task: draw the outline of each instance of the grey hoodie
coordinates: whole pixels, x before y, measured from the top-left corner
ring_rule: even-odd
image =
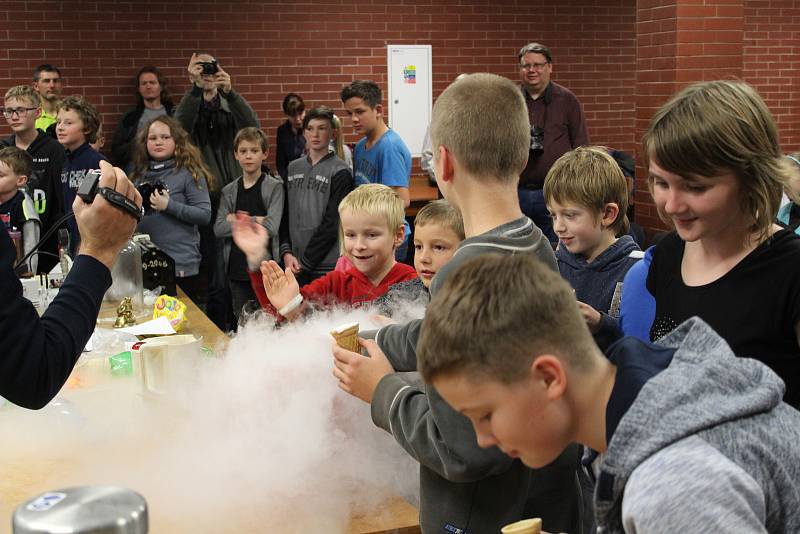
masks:
[[[664,362],[664,349],[627,338],[623,341],[635,350],[610,350],[609,357],[626,360],[639,369],[661,362],[663,369],[644,383],[612,431],[607,452],[600,459],[595,501],[598,533],[793,533],[800,533],[800,413],[781,401],[785,385],[775,373],[757,360],[736,357],[726,342],[698,317],[689,319],[658,343],[676,349],[670,361]]]
[[[422,321],[416,320],[404,325],[390,325],[378,331],[375,339],[397,372],[382,378],[374,392],[371,408],[374,423],[392,434],[400,445],[420,463],[420,523],[423,533],[481,534],[498,532],[502,526],[526,517],[543,517],[548,528],[556,532],[578,532],[580,519],[575,478],[578,461],[577,448],[569,449],[551,465],[541,470],[533,470],[504,454],[496,447],[480,449],[470,420],[451,408],[432,386],[423,384],[417,372],[416,351]],[[432,295],[440,288],[448,275],[469,259],[485,254],[529,254],[539,258],[555,271],[555,259],[549,242],[527,216],[498,227],[484,234],[464,240],[449,263],[439,271],[432,281],[430,290]]]

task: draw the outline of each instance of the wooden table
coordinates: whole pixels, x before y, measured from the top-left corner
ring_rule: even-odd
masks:
[[[58,428],[54,428],[51,438],[54,448],[51,457],[33,459],[29,462],[11,461],[11,465],[5,465],[0,461],[0,534],[10,532],[11,518],[14,508],[22,501],[41,492],[72,484],[59,482],[58,476],[52,476],[61,462],[70,461],[59,454],[57,445],[59,438]],[[361,514],[351,517],[349,525],[344,532],[348,534],[415,534],[420,532],[418,524],[418,513],[416,509],[401,498],[395,498],[380,506],[372,513]],[[179,298],[187,305],[187,321],[185,329],[182,333],[189,333],[203,337],[203,344],[221,356],[229,341],[228,336],[217,328],[199,308],[179,290]],[[100,319],[107,321],[114,318],[116,314],[116,306],[105,302],[101,310]],[[109,375],[107,358],[94,360],[97,367],[106,366],[99,373]],[[0,411],[0,425],[8,424],[4,422],[4,414],[13,415],[8,406]],[[74,372],[73,378],[81,372],[87,372],[85,367]],[[21,470],[20,465],[26,465]]]
[[[416,215],[419,210],[429,202],[439,198],[439,191],[437,187],[429,185],[428,176],[411,176],[409,187],[410,205],[405,211],[407,216],[412,217]]]

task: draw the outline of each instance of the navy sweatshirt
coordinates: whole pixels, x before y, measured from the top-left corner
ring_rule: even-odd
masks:
[[[88,143],[84,143],[74,151],[67,150],[61,175],[64,203],[64,213],[71,213],[77,190],[88,171],[99,168],[99,162],[107,159],[103,155],[93,149]],[[80,240],[80,235],[74,217],[67,220],[70,237],[70,254],[74,259]]]
[[[103,296],[112,283],[109,269],[96,259],[84,255],[78,256],[56,297],[41,318],[30,301],[23,297],[21,284],[13,271],[15,252],[12,242],[5,231],[0,231],[0,302],[0,337],[3,341],[3,349],[0,353],[0,396],[20,406],[32,409],[41,409],[57,394],[69,376],[86,343],[93,332]]]

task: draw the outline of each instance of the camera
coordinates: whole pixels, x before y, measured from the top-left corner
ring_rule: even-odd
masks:
[[[209,62],[198,62],[197,64],[201,65],[202,69],[202,75],[215,75],[219,70],[218,64],[216,60],[213,60]]]
[[[165,183],[159,179],[154,182],[144,182],[138,185],[137,188],[142,198],[142,207],[146,213],[151,211],[151,206],[150,197],[154,191],[159,191],[159,193],[163,193],[167,188]]]
[[[531,125],[530,130],[530,145],[529,150],[533,153],[534,157],[540,156],[543,152],[544,148],[543,144],[544,140],[544,128],[539,127],[537,126]]]

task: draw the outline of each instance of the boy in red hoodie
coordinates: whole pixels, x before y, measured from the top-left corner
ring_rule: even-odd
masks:
[[[251,282],[262,307],[291,321],[301,315],[309,304],[359,304],[371,301],[385,293],[392,284],[416,278],[417,274],[412,267],[395,261],[394,252],[404,239],[404,215],[403,202],[390,187],[379,184],[368,184],[355,189],[344,198],[338,208],[340,216],[340,247],[354,266],[345,271],[334,271],[300,288],[291,269],[282,270],[275,261],[262,261],[269,239],[263,228],[251,222],[250,218],[240,214],[232,226],[233,238],[238,247],[245,253],[250,271]]]

